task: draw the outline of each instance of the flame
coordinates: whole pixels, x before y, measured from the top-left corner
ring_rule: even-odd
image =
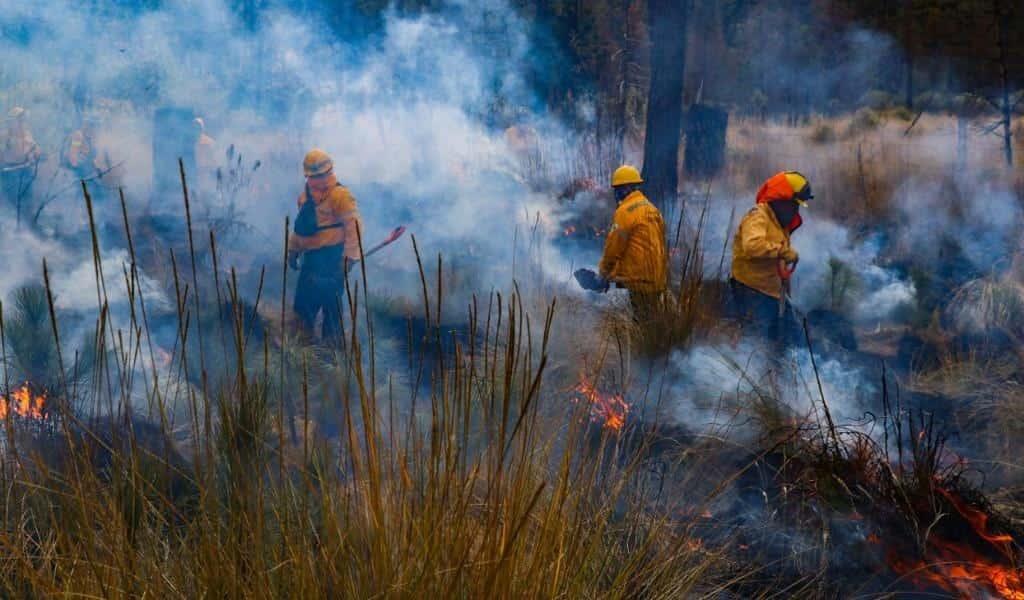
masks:
[[[993,592],[1000,598],[1015,600],[1024,600],[1024,576],[1015,568],[1003,565],[980,554],[963,545],[935,537],[929,540],[928,560],[910,561],[891,556],[889,561],[895,572],[904,575],[917,585],[934,587],[969,598],[990,597]]]
[[[582,375],[581,380],[573,390],[589,403],[591,420],[597,423],[603,422],[603,427],[616,431],[621,430],[625,423],[629,410],[629,406],[622,394],[604,394],[599,391],[594,384]]]
[[[1008,544],[1013,541],[1012,536],[1001,534],[992,534],[988,532],[988,523],[989,515],[981,510],[970,506],[958,495],[942,488],[938,488],[939,492],[950,502],[981,538],[996,546],[1005,546],[1001,549],[1004,554],[1009,553]]]
[[[41,395],[33,395],[28,383],[24,383],[21,387],[15,390],[6,397],[0,395],[0,420],[5,419],[10,415],[34,419],[40,419],[44,418],[43,410],[46,398],[45,393]]]
[[[989,515],[977,508],[971,506],[957,494],[938,487],[938,492],[947,499],[980,539],[988,543],[1003,559],[995,559],[976,550],[964,541],[955,542],[934,534],[929,537],[924,560],[909,560],[897,555],[891,549],[887,560],[895,572],[905,576],[917,585],[928,587],[935,587],[962,597],[990,597],[994,593],[996,597],[1014,600],[1024,600],[1024,573],[1013,566],[1015,562],[1011,546],[1013,538],[1008,535],[990,533],[988,526]]]

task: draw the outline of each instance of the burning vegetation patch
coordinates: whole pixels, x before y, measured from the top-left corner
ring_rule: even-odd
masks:
[[[1024,576],[1020,569],[1021,554],[1018,540],[1012,535],[992,532],[989,523],[990,515],[985,509],[970,505],[958,492],[937,486],[936,491],[943,501],[944,509],[953,508],[949,514],[936,515],[936,525],[943,517],[947,521],[940,529],[948,532],[945,536],[938,530],[930,532],[918,557],[914,558],[890,548],[887,552],[887,561],[892,570],[923,589],[935,588],[966,598],[995,597],[1017,600],[1024,599]]]
[[[1024,579],[1019,571],[1023,534],[997,512],[971,480],[967,461],[948,448],[946,434],[931,414],[896,403],[891,404],[883,386],[884,415],[855,426],[834,425],[830,419],[788,427],[771,436],[779,441],[755,461],[753,471],[741,478],[758,489],[764,501],[762,539],[749,537],[756,528],[738,535],[739,545],[764,564],[781,564],[795,581],[812,581],[846,593],[880,594],[893,593],[951,594],[965,598],[1024,598]],[[808,552],[807,543],[822,560],[818,564],[799,557]]]
[[[17,418],[41,420],[45,417],[46,401],[46,393],[34,393],[30,385],[26,382],[6,396],[0,396],[0,420],[12,418]]]
[[[597,388],[596,383],[585,375],[581,375],[579,383],[573,388],[573,401],[583,403],[587,406],[591,421],[600,425],[607,429],[617,432],[621,431],[625,425],[630,410],[630,406],[625,399],[624,394],[603,392]]]

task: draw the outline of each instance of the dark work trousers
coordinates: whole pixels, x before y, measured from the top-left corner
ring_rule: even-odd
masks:
[[[314,328],[318,314],[323,310],[323,322],[322,337],[325,343],[335,344],[340,342],[341,328],[341,307],[345,292],[345,283],[342,264],[344,247],[340,245],[306,251],[303,255],[301,268],[297,284],[294,306],[295,311],[306,330],[315,335]]]
[[[773,345],[775,350],[782,350],[795,342],[798,326],[788,305],[780,316],[780,303],[778,299],[758,291],[743,284],[734,279],[730,279],[733,309],[743,325],[744,329],[761,337]]]
[[[21,218],[25,218],[32,200],[33,185],[35,177],[34,169],[30,167],[16,168],[12,170],[0,172],[0,188],[9,205],[19,210]]]

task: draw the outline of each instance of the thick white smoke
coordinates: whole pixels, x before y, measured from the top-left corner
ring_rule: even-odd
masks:
[[[514,122],[565,140],[571,136],[553,120],[516,109],[501,111],[493,106],[498,96],[522,108],[535,103],[520,74],[529,57],[528,26],[504,1],[480,5],[452,2],[431,14],[408,16],[386,12],[379,32],[358,40],[338,38],[324,21],[283,4],[270,5],[251,28],[224,2],[168,1],[153,10],[110,2],[42,6],[9,0],[0,0],[5,22],[25,27],[26,37],[2,43],[9,63],[16,66],[3,73],[0,88],[27,92],[8,96],[6,105],[23,104],[31,111],[30,126],[49,157],[44,168],[59,182],[44,189],[59,192],[41,213],[36,227],[55,236],[49,243],[56,249],[70,231],[81,235],[86,225],[79,192],[71,174],[57,167],[61,149],[84,113],[102,116],[98,144],[118,168],[132,217],[148,213],[182,216],[181,198],[154,197],[151,185],[153,170],[176,170],[177,165],[152,165],[152,111],[159,106],[186,106],[205,118],[208,133],[216,139],[215,156],[226,172],[230,144],[251,180],[231,197],[231,215],[250,231],[238,240],[222,240],[224,255],[244,272],[255,273],[261,265],[279,269],[284,218],[296,212],[295,200],[302,190],[301,158],[310,147],[321,146],[334,156],[339,179],[355,193],[364,217],[366,246],[399,224],[407,225],[430,263],[438,252],[453,260],[468,288],[486,289],[511,285],[516,252],[526,255],[534,223],[541,225],[531,241],[547,246],[548,220],[536,221],[537,214],[550,212],[547,198],[532,192],[527,180],[533,176],[507,142],[503,127]],[[384,272],[373,284],[390,294],[418,296],[418,280],[408,238],[375,259],[371,269]],[[209,183],[192,173],[195,229],[205,240],[205,220],[227,215],[227,201]],[[561,277],[571,264],[548,248],[543,272]],[[88,287],[70,286],[64,293],[66,306],[89,306]],[[96,209],[100,219],[118,227],[121,211],[110,198]],[[484,124],[492,113],[499,115],[500,128]],[[71,265],[69,274],[89,273],[89,269]],[[66,298],[71,293],[84,293],[82,300]],[[261,168],[249,172],[256,159]]]

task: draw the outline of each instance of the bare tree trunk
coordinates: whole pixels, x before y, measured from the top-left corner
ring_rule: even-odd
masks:
[[[967,155],[968,151],[968,135],[969,120],[961,114],[957,116],[957,129],[956,160],[956,168],[958,172],[962,172],[966,168],[968,159]]]
[[[1002,2],[998,0],[993,0],[994,17],[997,21],[998,37],[999,62],[1002,92],[1001,103],[1002,123],[1004,147],[1004,155],[1007,166],[1012,167],[1014,163],[1012,136],[1012,115],[1013,109],[1010,96],[1010,85],[1007,61],[1008,32],[1010,17],[1009,13],[1003,10]]]
[[[625,1],[621,7],[622,38],[621,47],[622,57],[620,63],[618,97],[618,107],[621,129],[617,132],[617,140],[616,157],[619,163],[625,162],[625,149],[627,136],[629,135],[629,124],[631,119],[630,110],[630,101],[631,71],[635,70],[634,42],[632,38],[631,23],[631,1]]]
[[[647,19],[651,43],[651,79],[647,113],[643,174],[646,189],[652,201],[661,207],[674,206],[678,190],[678,162],[681,139],[682,113],[682,99],[686,53],[688,0],[649,0]]]
[[[906,48],[905,69],[905,104],[908,109],[913,109],[914,105],[914,47],[912,41],[913,30],[912,26],[913,10],[912,12],[913,0],[904,0],[904,4],[902,17],[903,21],[904,36]]]

